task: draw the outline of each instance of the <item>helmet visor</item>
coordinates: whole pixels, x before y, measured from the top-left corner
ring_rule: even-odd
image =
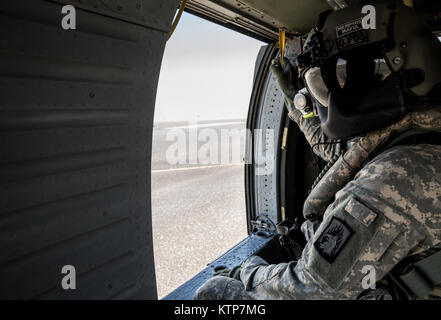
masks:
[[[308,90],[314,99],[324,107],[328,107],[328,101],[329,89],[325,83],[322,76],[321,69],[317,67],[307,69],[303,77]],[[335,68],[335,74],[337,83],[340,88],[344,88],[346,84],[347,76],[347,60],[340,58],[337,62]],[[375,59],[375,67],[372,71],[374,77],[380,80],[384,80],[391,72],[387,65],[383,59]]]
[[[320,68],[314,67],[309,69],[305,72],[304,77],[305,83],[312,97],[319,103],[324,107],[328,107],[328,98],[329,90],[325,84],[323,80]]]

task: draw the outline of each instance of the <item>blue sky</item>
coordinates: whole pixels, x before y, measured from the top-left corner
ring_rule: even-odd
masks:
[[[184,12],[177,28],[171,39],[167,43],[161,68],[155,111],[155,122],[174,121],[209,120],[245,119],[250,96],[255,62],[259,49],[264,43]]]

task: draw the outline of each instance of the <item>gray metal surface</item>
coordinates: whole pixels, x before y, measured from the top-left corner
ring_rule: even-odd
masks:
[[[252,255],[259,253],[274,237],[260,237],[256,235],[250,235],[234,247],[228,251],[211,263],[203,270],[194,277],[168,295],[162,299],[165,300],[192,300],[197,289],[212,276],[216,268],[221,266],[229,268],[239,265]]]
[[[262,133],[255,141],[256,145],[254,150],[255,182],[254,188],[257,213],[258,216],[265,216],[277,224],[279,214],[278,195],[278,157],[280,148],[279,143],[281,140],[281,121],[284,109],[284,96],[278,85],[277,80],[270,72],[267,79],[267,85],[261,103],[258,120],[255,129],[260,129]],[[272,130],[274,136],[267,135],[267,130]],[[267,174],[258,174],[259,171],[267,171]],[[266,161],[263,160],[262,155],[265,157]],[[272,158],[267,156],[272,154]]]
[[[265,85],[263,89],[263,93],[257,107],[258,113],[254,126],[254,130],[260,129],[262,133],[255,141],[253,160],[254,172],[254,184],[255,218],[259,216],[270,220],[275,224],[279,222],[280,216],[279,165],[284,120],[285,104],[285,98],[279,86],[275,76],[268,72]],[[300,49],[299,38],[288,39],[286,46],[286,56],[292,58]],[[266,174],[258,174],[266,166],[267,170]],[[273,137],[266,134],[266,130],[272,130]],[[272,154],[272,159],[267,156]],[[262,161],[263,158],[268,161]]]
[[[251,33],[264,39],[271,41],[277,40],[278,29],[282,27],[295,34],[303,34],[309,31],[318,21],[318,16],[320,12],[330,9],[331,7],[326,0],[297,0],[293,1],[279,0],[189,0],[187,6],[191,12],[195,12],[226,26],[232,26],[244,32]]]
[[[77,8],[100,14],[147,27],[150,29],[154,29],[168,33],[171,25],[171,21],[179,4],[179,0],[170,0],[168,1],[160,0],[92,0],[51,0],[55,2],[72,5]]]
[[[289,1],[283,0],[240,0],[244,3],[259,12],[263,12],[277,21],[277,27],[284,27],[290,32],[297,34],[304,34],[317,24],[320,12],[330,9],[330,7],[327,0],[293,0]]]
[[[252,36],[264,41],[270,42],[277,39],[278,25],[277,21],[272,17],[263,12],[257,10],[253,8],[241,1],[235,0],[216,0],[212,1],[208,0],[188,0],[186,7],[187,11],[200,16],[224,26]]]
[[[92,11],[77,9],[77,30],[61,30],[61,5],[53,2],[3,0],[0,4],[0,277],[0,298],[64,298],[68,299],[157,298],[152,247],[150,193],[150,169],[152,124],[157,83],[167,32],[178,1],[137,1],[145,10],[115,13],[112,7],[122,1],[100,1],[99,8],[91,8],[96,1],[82,1],[81,7]],[[64,290],[61,286],[63,265],[74,265],[77,273],[77,290]]]

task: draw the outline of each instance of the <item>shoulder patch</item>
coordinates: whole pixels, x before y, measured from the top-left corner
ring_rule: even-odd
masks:
[[[346,224],[333,216],[328,225],[314,243],[314,246],[317,251],[324,259],[330,263],[334,261],[351,236],[352,232]]]

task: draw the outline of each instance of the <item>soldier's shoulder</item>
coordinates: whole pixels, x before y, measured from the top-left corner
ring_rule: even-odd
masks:
[[[409,145],[397,146],[385,151],[366,164],[359,172],[352,181],[348,183],[342,191],[342,196],[346,193],[355,198],[377,213],[383,215],[398,225],[404,231],[406,242],[418,238],[425,238],[424,243],[421,243],[421,248],[428,248],[441,242],[441,219],[438,214],[441,210],[441,146],[435,145],[421,144],[419,145]]]
[[[347,187],[355,193],[364,193],[363,197],[369,202],[383,201],[404,213],[416,216],[427,214],[432,214],[441,210],[441,146],[437,145],[420,144],[418,145],[407,145],[397,146],[387,150],[377,156],[364,166],[358,173],[354,179]]]
[[[391,148],[381,153],[366,164],[358,174],[356,178],[370,177],[374,176],[380,183],[396,183],[396,181],[412,181],[415,177],[421,182],[436,180],[441,180],[441,162],[439,161],[441,156],[441,145],[417,144],[419,145],[404,145]]]

